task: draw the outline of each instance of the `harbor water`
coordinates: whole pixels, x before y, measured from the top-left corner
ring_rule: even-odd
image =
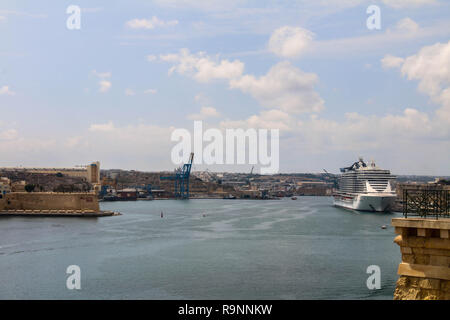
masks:
[[[395,235],[389,221],[399,213],[372,213],[351,211],[333,207],[331,197],[298,197],[298,200],[194,200],[182,201],[170,200],[119,202],[105,202],[101,204],[102,209],[122,212],[120,216],[89,218],[4,217],[0,219],[0,299],[392,299],[397,277],[396,271],[401,258],[398,246],[393,243]],[[71,265],[78,265],[81,271],[81,290],[68,290],[66,268]],[[372,265],[380,266],[381,273],[381,290],[369,290],[366,284],[368,277],[367,268]]]

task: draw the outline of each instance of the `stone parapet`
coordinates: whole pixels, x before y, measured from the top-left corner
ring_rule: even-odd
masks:
[[[396,289],[394,293],[394,299],[399,300],[450,300],[450,239],[449,235],[450,227],[450,219],[398,218],[393,218],[392,223],[398,236],[395,238],[394,242],[399,245],[402,255],[402,261],[399,266],[398,271],[400,278],[398,279]]]
[[[36,210],[70,210],[83,211],[90,210],[94,212],[98,212],[100,211],[98,199],[95,193],[56,193],[34,192],[26,193],[28,192],[18,192],[16,193],[9,193],[4,196],[3,205],[0,203],[2,211]]]

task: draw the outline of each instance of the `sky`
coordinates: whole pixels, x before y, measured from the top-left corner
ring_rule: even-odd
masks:
[[[2,0],[0,6],[0,166],[49,166],[68,167],[100,161],[102,167],[150,171],[171,170],[177,166],[171,160],[171,151],[175,144],[170,135],[176,127],[193,131],[194,120],[202,120],[204,128],[280,129],[279,172],[338,172],[340,167],[348,166],[361,156],[396,174],[450,175],[450,2],[442,0],[293,0],[289,1],[215,0],[42,1]],[[216,165],[194,164],[194,170],[250,172],[252,165]],[[73,4],[81,8],[79,29],[69,29],[67,8]],[[373,4],[379,8],[380,29],[368,28],[367,21],[373,14],[366,9]]]

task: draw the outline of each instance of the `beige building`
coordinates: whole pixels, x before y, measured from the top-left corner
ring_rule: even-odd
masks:
[[[23,192],[25,191],[26,181],[22,180],[23,181],[15,181],[11,183],[11,192]]]
[[[0,195],[3,195],[7,193],[11,192],[10,180],[8,178],[4,177],[0,177]]]

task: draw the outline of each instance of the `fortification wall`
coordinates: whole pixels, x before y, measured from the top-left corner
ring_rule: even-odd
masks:
[[[97,197],[94,193],[42,193],[34,192],[30,193],[24,192],[19,192],[13,193],[6,194],[3,203],[3,209],[0,201],[0,210],[77,210],[92,210],[96,212],[100,211],[99,205]]]
[[[395,238],[394,242],[399,245],[402,255],[402,261],[399,266],[398,271],[399,277],[394,295],[394,300],[450,300],[450,219],[441,219],[437,220],[433,219],[415,218],[393,218],[392,223],[398,236]]]
[[[93,184],[100,184],[100,162],[94,162],[87,166],[82,168],[42,168],[10,167],[0,167],[0,171],[8,172],[22,172],[40,174],[50,174],[55,175],[59,173],[67,176],[74,177],[84,178],[89,182]]]

